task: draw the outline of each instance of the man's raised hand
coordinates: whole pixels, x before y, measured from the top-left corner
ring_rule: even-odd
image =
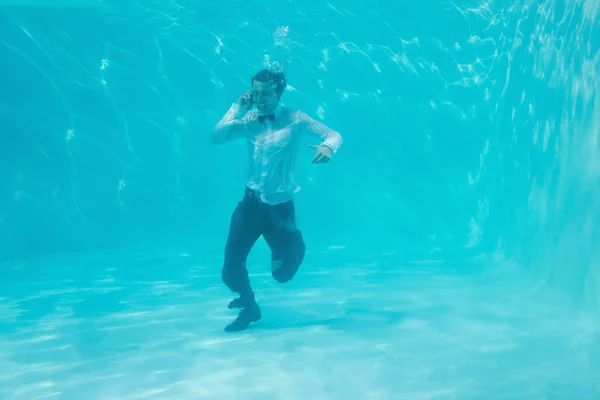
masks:
[[[247,92],[243,95],[239,97],[237,102],[241,107],[247,109],[245,110],[249,110],[251,109],[253,105],[253,101],[252,92],[250,91],[245,91]]]

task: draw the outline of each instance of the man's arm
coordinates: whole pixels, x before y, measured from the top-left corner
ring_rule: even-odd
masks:
[[[223,144],[229,141],[243,137],[246,135],[247,131],[246,125],[248,121],[246,110],[238,104],[234,103],[223,117],[215,126],[210,137],[211,143],[217,145]]]
[[[321,139],[321,146],[326,146],[335,154],[343,143],[343,138],[338,132],[328,127],[322,123],[313,119],[305,113],[298,111],[297,114],[298,122],[304,131],[306,133],[315,138]]]

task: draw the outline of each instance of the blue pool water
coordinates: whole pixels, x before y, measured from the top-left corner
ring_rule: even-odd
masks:
[[[400,1],[152,1],[0,0],[0,399],[468,399],[600,399],[600,88],[600,0],[412,2]],[[302,110],[342,133],[345,144],[328,166],[311,166],[312,150],[301,151],[296,176],[303,190],[297,196],[297,217],[309,250],[298,276],[285,286],[270,278],[270,254],[261,240],[247,262],[264,318],[247,332],[226,335],[222,328],[236,316],[226,305],[232,297],[221,281],[222,252],[231,213],[242,194],[247,163],[243,142],[215,148],[206,141],[210,129],[248,86],[251,75],[274,61],[285,67],[289,83],[283,104]]]

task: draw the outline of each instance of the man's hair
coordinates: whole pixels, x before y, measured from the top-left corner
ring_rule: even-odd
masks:
[[[255,81],[262,82],[271,82],[276,85],[275,90],[279,100],[287,84],[285,73],[282,71],[274,71],[268,68],[259,71],[252,77],[251,82],[251,86]]]

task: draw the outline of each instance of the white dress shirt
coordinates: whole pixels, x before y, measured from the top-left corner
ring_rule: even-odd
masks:
[[[335,154],[343,142],[340,134],[302,112],[279,106],[273,113],[276,118],[272,121],[267,118],[261,123],[258,119],[259,115],[258,110],[254,109],[245,113],[242,107],[234,103],[225,115],[215,126],[211,136],[212,144],[222,144],[231,140],[244,138],[247,142],[249,161],[249,169],[247,181],[247,187],[259,193],[262,201],[268,204],[278,204],[291,200],[300,189],[293,176],[301,137],[304,133],[321,140],[321,145],[328,146]]]

